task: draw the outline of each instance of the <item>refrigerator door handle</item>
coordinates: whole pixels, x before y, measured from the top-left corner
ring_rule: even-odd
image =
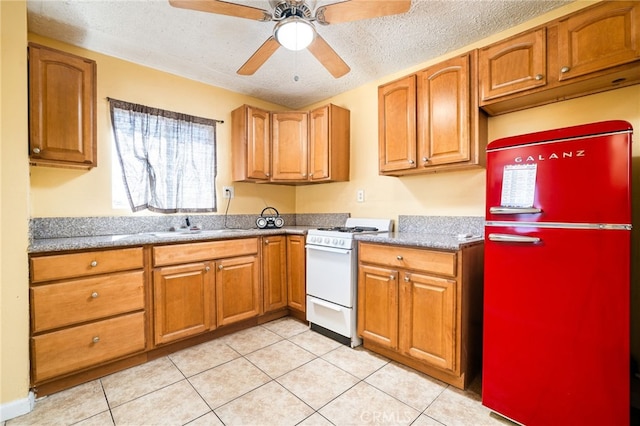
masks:
[[[538,243],[542,240],[537,237],[532,237],[519,235],[507,234],[498,234],[492,233],[487,236],[490,241],[499,242],[524,243],[534,244]]]
[[[504,207],[498,206],[496,207],[490,207],[489,212],[492,214],[502,215],[521,214],[534,214],[541,213],[543,209],[537,208],[531,208],[509,207]]]

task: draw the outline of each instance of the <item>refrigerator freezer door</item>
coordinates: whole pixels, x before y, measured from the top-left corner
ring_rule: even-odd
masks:
[[[485,242],[485,263],[483,383],[483,404],[508,418],[527,425],[629,425],[629,310],[630,230],[551,229],[531,227],[498,227],[486,226],[485,235],[514,236],[513,240],[502,238],[497,242],[488,237]]]
[[[512,145],[504,140],[492,141],[487,150],[487,192],[486,221],[510,221],[564,223],[614,224],[631,224],[630,172],[631,138],[630,130],[621,125],[619,130],[608,134],[577,136],[575,128],[564,132],[558,131],[527,135],[516,138],[523,145]],[[540,139],[545,136],[561,138],[554,140]]]

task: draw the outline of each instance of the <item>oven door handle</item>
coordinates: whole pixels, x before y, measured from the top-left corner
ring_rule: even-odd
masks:
[[[345,254],[349,254],[352,250],[336,248],[320,246],[312,245],[308,244],[304,246],[308,249],[322,251],[334,253]]]
[[[311,302],[312,303],[329,309],[334,311],[338,312],[342,311],[337,307],[332,304],[314,298],[310,300]]]

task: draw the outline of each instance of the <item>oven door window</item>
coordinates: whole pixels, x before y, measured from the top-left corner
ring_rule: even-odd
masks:
[[[307,246],[307,294],[328,301],[347,307],[353,307],[353,291],[352,286],[355,286],[355,266],[353,250],[348,250],[332,248]]]

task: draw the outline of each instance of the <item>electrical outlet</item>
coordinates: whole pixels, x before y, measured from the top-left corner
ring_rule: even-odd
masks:
[[[235,194],[234,193],[234,187],[232,186],[223,186],[223,197],[225,198],[229,198],[233,199]]]
[[[364,202],[365,197],[363,189],[359,189],[358,191],[357,189],[357,202],[361,203]]]

